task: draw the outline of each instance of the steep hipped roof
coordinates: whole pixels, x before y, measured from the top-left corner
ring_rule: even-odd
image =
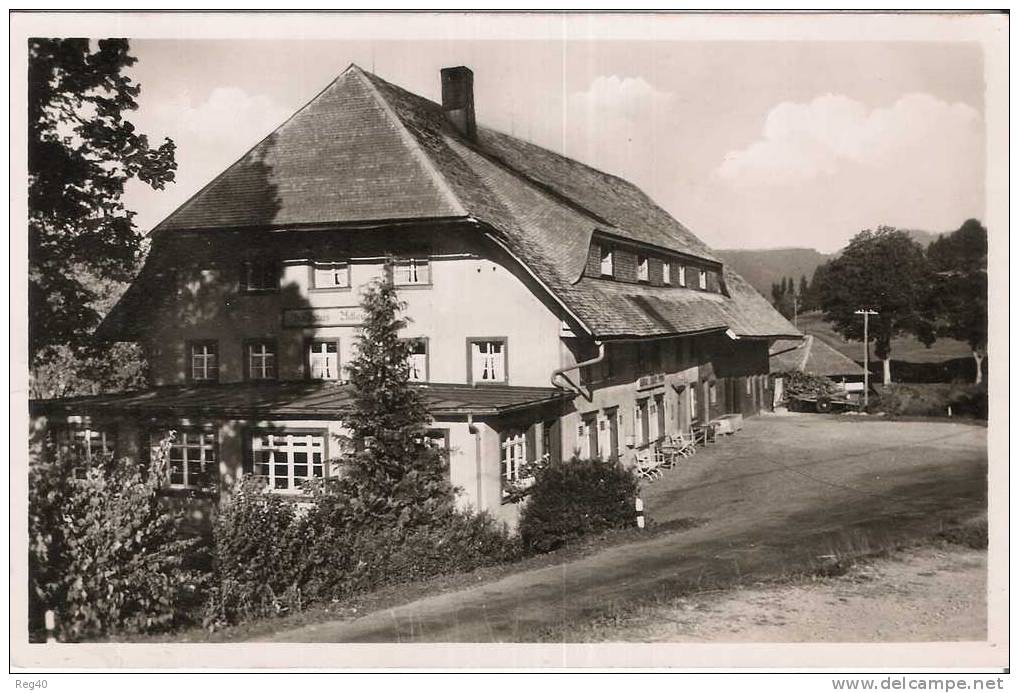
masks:
[[[352,65],[320,94],[154,229],[155,235],[177,230],[283,228],[441,218],[476,222],[515,257],[596,337],[643,336],[729,328],[743,337],[797,336],[798,332],[739,277],[725,270],[728,295],[711,295],[683,288],[658,288],[583,278],[591,237],[596,230],[679,253],[710,263],[719,263],[709,248],[632,184],[522,140],[479,126],[475,140],[466,139],[449,123],[440,105],[404,90]],[[115,308],[100,330],[109,336],[131,322],[126,305]]]
[[[812,335],[807,335],[804,340],[777,340],[770,350],[770,370],[774,373],[795,371],[831,377],[838,376],[864,376],[864,370],[860,365],[823,341]]]

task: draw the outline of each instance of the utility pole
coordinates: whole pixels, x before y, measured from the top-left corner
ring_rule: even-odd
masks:
[[[863,315],[864,323],[864,338],[863,336],[864,350],[865,385],[864,394],[864,410],[866,410],[869,400],[869,337],[868,333],[869,323],[869,316],[879,314],[878,312],[868,309],[855,310],[853,314]]]

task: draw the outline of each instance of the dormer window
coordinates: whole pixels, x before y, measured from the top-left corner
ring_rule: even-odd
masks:
[[[707,272],[704,270],[699,270],[698,283],[700,290],[707,290]]]
[[[600,251],[600,271],[601,275],[610,277],[614,275],[613,258],[613,253],[611,248],[602,247]]]
[[[686,271],[686,267],[679,264],[677,271],[677,278],[679,286],[683,287],[687,287]]]
[[[643,281],[645,282],[649,280],[649,262],[647,256],[637,256],[637,277],[638,281]]]
[[[671,285],[671,263],[668,261],[664,261],[662,267],[662,281],[664,285]]]
[[[274,260],[256,259],[243,262],[241,277],[241,290],[248,292],[260,292],[275,291],[279,290],[280,270],[279,263]]]
[[[430,284],[430,267],[428,258],[413,258],[398,261],[394,264],[393,271],[393,278],[394,284],[398,286],[419,285],[426,285]]]

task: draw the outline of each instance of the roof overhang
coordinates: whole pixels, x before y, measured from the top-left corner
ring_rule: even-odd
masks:
[[[113,394],[31,401],[28,408],[33,416],[125,416],[142,419],[149,418],[188,417],[219,420],[230,419],[288,420],[301,419],[342,420],[352,407],[353,385],[323,382],[292,381],[272,384],[240,383],[213,385],[170,386]],[[432,417],[475,416],[497,416],[571,400],[572,395],[551,387],[483,386],[439,383],[413,384],[423,397],[427,410]]]

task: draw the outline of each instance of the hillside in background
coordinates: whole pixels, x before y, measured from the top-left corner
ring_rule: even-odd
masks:
[[[801,276],[805,276],[810,281],[816,268],[841,252],[825,254],[811,248],[773,248],[769,249],[726,249],[714,251],[722,260],[743,277],[767,299],[771,300],[771,288],[773,284],[781,282],[783,278],[790,277],[798,284]],[[933,232],[917,229],[902,229],[914,240],[925,247],[948,232]]]
[[[773,249],[747,250],[730,249],[714,251],[722,260],[751,284],[757,291],[770,300],[772,284],[782,281],[782,277],[792,277],[797,284],[802,276],[806,276],[809,282],[816,268],[828,260],[830,256],[809,248],[777,248]]]

